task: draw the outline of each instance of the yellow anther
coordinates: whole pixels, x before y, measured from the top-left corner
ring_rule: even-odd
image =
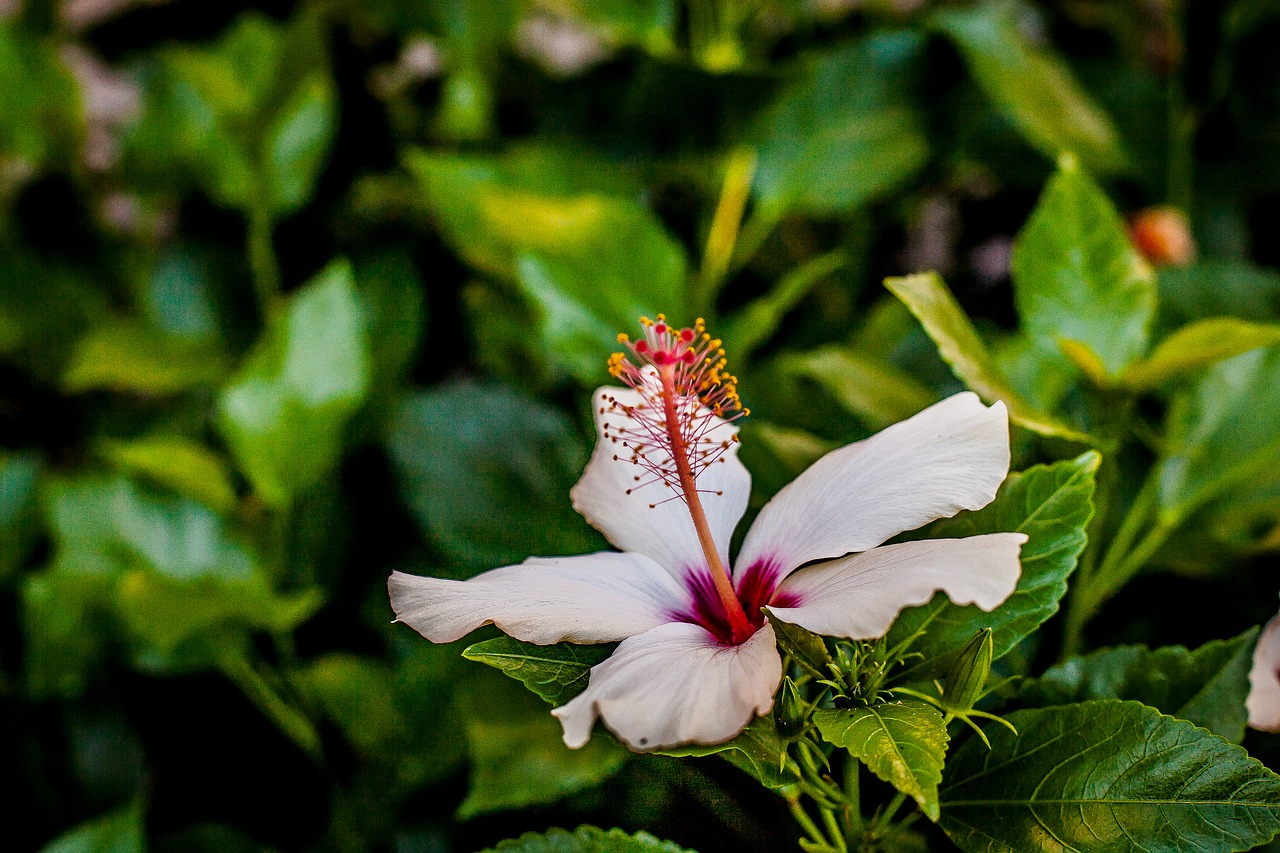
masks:
[[[617,342],[621,344],[625,344],[629,342],[629,335],[625,333],[619,333],[617,336]],[[614,355],[620,355],[619,353]]]

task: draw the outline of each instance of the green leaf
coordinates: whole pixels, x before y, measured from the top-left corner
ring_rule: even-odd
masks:
[[[286,309],[275,317],[259,342],[219,399],[219,426],[240,465],[260,496],[273,506],[286,506],[296,493],[318,482],[339,460],[345,426],[364,400],[369,380],[369,357],[363,317],[348,264],[334,263],[289,299]]]
[[[878,777],[914,799],[927,817],[936,822],[939,816],[938,792],[949,736],[940,711],[923,701],[908,699],[849,709],[822,709],[815,711],[813,720],[824,739],[846,750],[865,764]]]
[[[470,788],[466,799],[459,808],[459,817],[464,820],[480,814],[553,802],[570,794],[597,785],[617,771],[631,754],[609,737],[595,737],[582,748],[571,750],[563,742],[560,723],[548,713],[545,705],[530,694],[503,679],[490,690],[478,684],[461,694],[466,719],[466,736],[471,758]]]
[[[1243,263],[1227,261],[1204,261],[1190,266],[1161,268],[1158,273],[1159,305],[1161,312],[1172,325],[1191,323],[1202,318],[1223,315],[1254,321],[1280,321],[1280,272]]]
[[[1260,489],[1275,485],[1280,467],[1280,346],[1246,353],[1210,367],[1199,380],[1176,395],[1167,417],[1167,431],[1161,457],[1158,500],[1162,517],[1170,522],[1182,519],[1215,498],[1239,506],[1249,503]]]
[[[287,633],[311,615],[321,602],[315,589],[276,593],[258,568],[254,556],[210,509],[189,499],[155,495],[124,479],[85,478],[50,482],[45,497],[47,520],[56,544],[52,568],[30,577],[23,588],[25,634],[34,650],[27,680],[33,693],[55,692],[73,695],[82,688],[103,647],[121,650],[136,668],[152,672],[186,672],[218,666],[227,654],[245,652],[253,631]]]
[[[1043,435],[1055,436],[1082,443],[1092,443],[1091,438],[1054,417],[1038,410],[1012,387],[966,315],[941,278],[935,272],[885,279],[885,286],[910,309],[937,347],[940,355],[957,377],[989,403],[1002,399],[1008,408],[1010,419],[1019,425]]]
[[[118,321],[97,327],[77,343],[62,378],[62,388],[71,394],[94,390],[109,390],[142,394],[169,394],[217,384],[226,374],[225,356],[207,344],[169,337],[144,325],[131,321]]]
[[[967,9],[951,8],[933,14],[929,21],[955,43],[974,77],[987,96],[1010,118],[1030,144],[1051,158],[1070,151],[1078,155],[1089,168],[1104,174],[1122,169],[1127,161],[1120,139],[1107,113],[1081,88],[1062,61],[1048,51],[1034,46],[1021,34],[1004,9],[996,6],[975,6]]]
[[[673,843],[660,840],[644,832],[628,835],[619,829],[603,830],[588,826],[583,826],[571,832],[561,829],[551,829],[544,833],[527,833],[515,839],[507,839],[481,853],[687,853],[684,849]]]
[[[111,578],[99,575],[79,576],[64,572],[41,572],[23,576],[19,590],[21,618],[24,646],[22,679],[26,695],[37,701],[56,697],[71,698],[82,695],[106,654],[111,633],[105,616],[113,585]]]
[[[307,202],[319,177],[336,127],[337,107],[333,84],[325,73],[314,73],[304,77],[271,121],[264,140],[265,153],[262,158],[268,208],[278,214],[299,209]]]
[[[770,624],[776,636],[779,650],[786,654],[816,678],[821,679],[831,678],[832,673],[829,667],[834,662],[822,638],[797,625],[781,620],[770,620]]]
[[[39,457],[29,452],[12,453],[0,453],[0,581],[5,580],[22,564],[36,535],[36,499],[37,483],[43,466]]]
[[[256,631],[279,635],[287,634],[313,615],[323,601],[318,589],[276,594],[261,575],[239,581],[209,577],[180,580],[143,569],[133,569],[119,579],[112,604],[135,667],[143,671],[166,673],[197,671],[218,666],[230,652],[241,653],[248,647],[249,632]]]
[[[411,790],[445,778],[465,761],[466,747],[463,720],[454,700],[456,648],[414,642],[412,654],[393,665],[386,661],[343,653],[330,653],[313,660],[292,681],[315,708],[340,729],[360,759]]]
[[[850,47],[817,56],[801,68],[795,80],[760,117],[754,132],[758,155],[755,189],[761,204],[775,217],[791,210],[822,215],[845,212],[889,191],[916,172],[927,159],[928,143],[922,120],[912,105],[912,77],[922,49],[922,41],[916,33],[904,31],[876,35]]]
[[[730,763],[747,773],[767,788],[777,790],[800,782],[800,771],[787,755],[787,741],[780,737],[770,716],[754,718],[735,739],[721,744],[688,746],[657,753],[677,757],[700,757],[719,755]]]
[[[52,161],[63,160],[70,164],[73,158],[83,157],[80,148],[84,133],[83,103],[75,77],[59,53],[60,42],[53,37],[41,38],[7,20],[0,22],[0,157],[39,168]]]
[[[814,381],[845,410],[855,415],[870,429],[881,429],[916,414],[936,401],[937,395],[907,372],[886,360],[848,348],[828,346],[807,353],[785,356],[778,361],[782,370]]]
[[[915,680],[945,676],[956,653],[966,645],[976,631],[987,626],[993,630],[993,659],[1000,659],[1056,612],[1070,576],[1087,541],[1086,527],[1092,515],[1095,477],[1101,457],[1091,450],[1074,459],[1035,467],[1009,476],[990,505],[976,512],[964,513],[929,527],[931,537],[960,537],[1006,531],[1024,532],[1029,537],[1021,552],[1022,571],[1015,592],[990,614],[973,605],[958,606],[940,592],[927,605],[903,610],[889,632],[889,643],[895,645],[921,630],[910,651],[924,654],[924,659],[911,665],[906,676]]]
[[[90,821],[60,836],[41,849],[40,853],[144,853],[146,848],[141,804],[136,804]]]
[[[745,306],[724,324],[720,335],[730,346],[736,358],[744,358],[766,341],[776,330],[783,317],[803,299],[813,288],[849,263],[847,253],[838,250],[812,258],[784,275],[767,293]]]
[[[464,657],[492,666],[521,682],[530,690],[554,706],[563,705],[587,687],[591,667],[607,659],[617,644],[581,645],[562,643],[550,645],[535,645],[504,636],[468,646],[462,653]]]
[[[597,384],[620,331],[635,329],[637,317],[665,312],[678,324],[685,315],[686,260],[682,249],[650,212],[629,200],[597,194],[561,195],[527,187],[531,180],[491,161],[409,152],[405,163],[424,189],[426,200],[455,249],[471,264],[514,285],[534,313],[542,355],[589,385]]]
[[[1109,377],[1118,376],[1128,364],[1145,353],[1156,302],[1155,275],[1130,242],[1123,221],[1103,192],[1069,157],[1063,159],[1015,244],[1012,265],[1016,305],[1025,330],[1032,338],[1049,346],[1063,340],[1077,342],[1095,354]]]
[[[1121,382],[1128,387],[1140,390],[1156,387],[1178,376],[1213,364],[1257,348],[1280,343],[1280,325],[1255,323],[1228,317],[1217,317],[1192,322],[1179,328],[1160,343],[1147,358],[1130,364],[1121,377]]]
[[[990,749],[975,737],[961,747],[948,764],[942,797],[942,828],[965,853],[1010,853],[1033,850],[1086,850],[1092,853],[1180,853],[1187,850],[1244,851],[1270,839],[1280,830],[1280,779],[1240,748],[1187,722],[1166,716],[1139,703],[1109,700],[1016,712],[1005,717],[1018,734],[996,726],[989,727]]]
[[[563,413],[501,386],[459,382],[405,399],[387,437],[403,498],[424,532],[449,555],[471,570],[514,563],[529,556],[581,553],[602,548],[602,541],[571,507],[568,491],[580,475],[588,454]]]
[[[205,445],[181,436],[159,434],[130,440],[102,440],[98,449],[102,456],[114,466],[125,473],[142,476],[181,495],[194,499],[220,513],[226,513],[236,505],[237,497],[223,459]]]
[[[1259,629],[1255,627],[1235,639],[1209,642],[1191,652],[1181,645],[1150,649],[1141,645],[1121,646],[1070,659],[1047,670],[1042,676],[1022,685],[1018,699],[1036,708],[1095,699],[1122,699],[1139,701],[1160,711],[1195,723],[1236,744],[1242,740],[1247,720],[1245,701],[1250,689],[1249,674]]]
[[[130,136],[130,154],[138,169],[158,183],[171,183],[175,171],[200,185],[219,204],[276,217],[300,208],[312,194],[336,127],[337,94],[329,72],[323,31],[316,16],[304,13],[285,25],[251,12],[241,16],[218,40],[207,46],[172,48],[163,53],[163,64],[151,80],[144,113]]]
[[[254,575],[254,559],[250,551],[232,534],[221,518],[209,508],[189,499],[156,495],[127,479],[87,477],[73,480],[57,480],[48,484],[45,497],[47,520],[57,544],[54,566],[83,574],[98,572],[117,575],[125,569],[141,565],[179,581],[208,577],[245,582]]]
[[[53,265],[9,247],[0,256],[0,359],[30,371],[40,379],[52,382],[64,372],[66,363],[82,335],[110,315],[111,307],[97,284],[80,271]]]
[[[548,6],[585,24],[592,30],[607,33],[609,43],[634,43],[658,55],[666,55],[674,52],[674,30],[680,19],[680,6],[677,0],[553,0]]]

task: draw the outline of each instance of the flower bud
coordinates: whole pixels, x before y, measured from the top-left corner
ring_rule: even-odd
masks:
[[[773,719],[777,733],[782,737],[788,739],[793,738],[802,733],[807,724],[811,709],[801,697],[793,680],[788,676],[783,679],[773,710]]]
[[[993,647],[992,632],[989,627],[979,630],[957,656],[947,677],[943,702],[947,709],[958,714],[968,712],[981,697],[993,661]]]
[[[1131,239],[1135,246],[1150,263],[1156,266],[1187,266],[1196,259],[1196,247],[1186,215],[1176,208],[1165,206],[1148,208],[1138,213],[1131,221],[1129,227]]]

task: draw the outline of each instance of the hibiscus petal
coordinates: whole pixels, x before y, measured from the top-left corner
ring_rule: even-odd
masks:
[[[1246,703],[1249,726],[1264,731],[1280,731],[1280,615],[1269,621],[1259,638],[1255,648],[1250,678],[1251,687]]]
[[[433,642],[452,642],[484,624],[493,623],[505,633],[520,640],[540,644],[560,642],[594,643],[618,641],[668,622],[673,614],[691,607],[691,595],[655,562],[639,554],[605,552],[564,558],[532,558],[519,565],[495,569],[463,582],[394,572],[388,581],[391,603],[397,617]]]
[[[707,565],[693,523],[682,497],[632,460],[632,450],[623,445],[638,427],[621,407],[645,405],[643,396],[630,388],[598,388],[593,398],[596,425],[600,437],[582,478],[571,491],[573,506],[619,550],[646,554],[678,578]],[[718,547],[722,563],[728,566],[728,545],[734,529],[744,512],[750,492],[750,475],[737,457],[736,426],[708,414],[714,424],[703,437],[715,445],[728,442],[728,449],[699,475],[697,485],[714,541]],[[652,445],[645,450],[649,462],[674,469],[669,452]]]
[[[669,748],[684,744],[716,744],[732,739],[757,715],[769,712],[782,672],[774,634],[767,624],[739,647],[721,644],[701,626],[675,621],[623,641],[611,657],[592,669],[588,688],[565,705],[551,712],[562,721],[565,743],[574,749],[586,744],[597,717],[634,751],[645,751]]]
[[[955,604],[976,604],[985,611],[993,610],[1013,592],[1020,574],[1019,552],[1028,537],[1020,533],[997,533],[958,539],[921,540],[879,547],[866,552],[804,568],[782,582],[774,599],[785,606],[768,606],[769,615],[823,635],[867,639],[883,636],[903,608],[927,603],[938,590],[945,591]]]
[[[974,393],[965,392],[948,398],[864,440],[826,454],[783,489],[765,506],[747,535],[737,565],[741,573],[757,562],[770,561],[783,576],[804,563],[867,550],[899,533],[963,510],[981,508],[992,500],[1010,465],[1007,413],[1002,402],[986,408]]]

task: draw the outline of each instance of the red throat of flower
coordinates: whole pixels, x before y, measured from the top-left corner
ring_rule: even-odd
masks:
[[[698,476],[711,465],[721,461],[733,442],[710,434],[723,421],[733,421],[750,413],[741,406],[734,376],[728,373],[721,341],[706,333],[703,319],[698,319],[693,328],[672,328],[660,313],[655,321],[642,317],[643,336],[634,342],[623,333],[617,339],[630,353],[615,353],[609,361],[610,374],[641,394],[644,403],[622,407],[634,426],[621,441],[632,453],[631,460],[649,475],[649,479],[637,477],[636,489],[660,481],[674,493],[669,499],[683,499],[691,517],[715,587],[730,624],[733,643],[742,643],[756,631],[744,611],[711,534],[697,484]]]

